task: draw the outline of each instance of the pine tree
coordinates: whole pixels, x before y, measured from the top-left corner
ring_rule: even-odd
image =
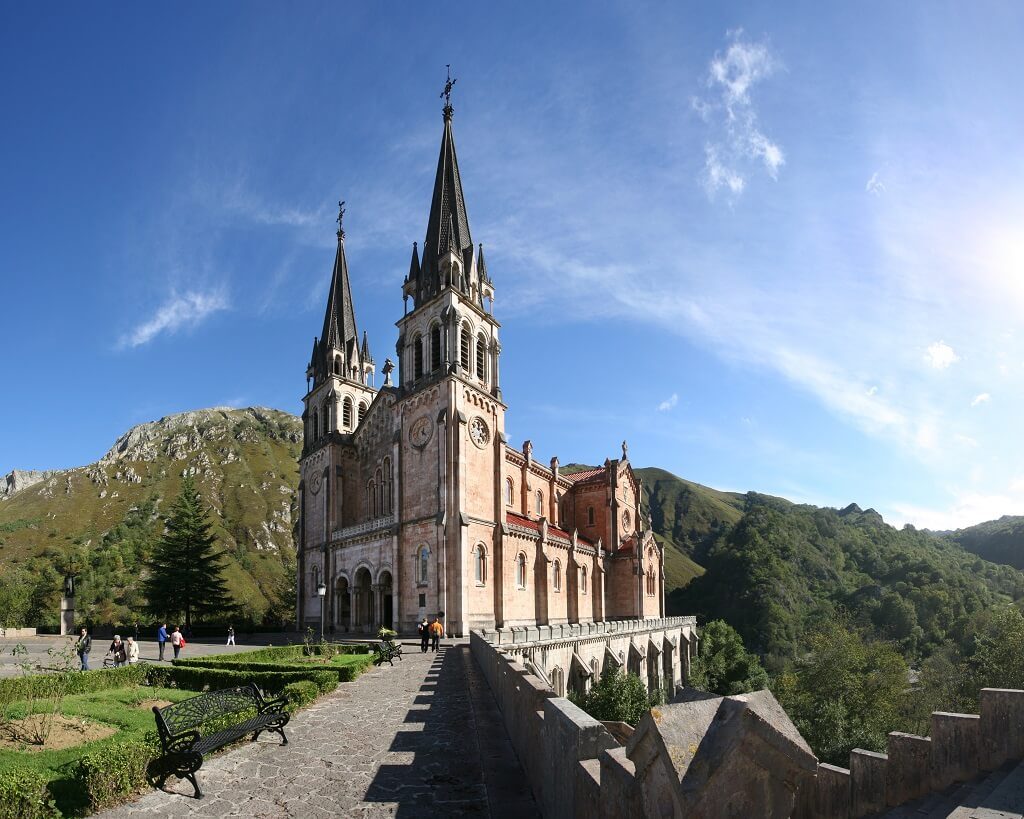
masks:
[[[191,625],[193,615],[202,616],[228,612],[232,607],[223,576],[223,551],[219,550],[200,496],[191,477],[187,475],[183,480],[181,490],[165,521],[165,531],[147,564],[149,575],[144,582],[149,612],[160,617],[184,614],[186,628]]]

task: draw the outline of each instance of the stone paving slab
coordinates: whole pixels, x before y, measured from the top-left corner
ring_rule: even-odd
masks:
[[[539,816],[524,775],[513,752],[494,699],[470,655],[468,642],[443,645],[438,653],[420,654],[418,644],[406,644],[404,660],[369,671],[294,716],[286,730],[290,744],[282,747],[272,734],[207,760],[197,775],[206,797],[195,800],[188,781],[169,780],[165,791],[153,791],[130,804],[100,814],[107,819],[132,816],[253,817],[442,817]]]

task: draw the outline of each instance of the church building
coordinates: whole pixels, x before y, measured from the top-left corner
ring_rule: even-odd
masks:
[[[359,335],[349,277],[341,212],[326,315],[308,366],[299,490],[297,616],[301,627],[325,625],[327,632],[374,632],[382,625],[409,633],[422,618],[440,616],[448,635],[467,635],[471,629],[572,623],[665,616],[663,551],[640,516],[641,487],[622,444],[622,454],[595,469],[566,473],[555,457],[545,464],[535,458],[530,440],[517,449],[507,441],[500,377],[501,355],[516,355],[501,346],[494,305],[500,272],[489,273],[482,248],[473,246],[452,131],[453,110],[446,96],[440,151],[423,247],[413,246],[409,271],[402,288],[403,310],[397,325],[397,379],[390,358],[382,365],[383,384],[376,386],[376,367],[366,333]]]

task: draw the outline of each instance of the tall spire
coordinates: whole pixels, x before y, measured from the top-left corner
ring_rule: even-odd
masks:
[[[443,110],[444,126],[425,241],[423,249],[420,294],[425,295],[437,291],[440,286],[437,263],[440,256],[450,249],[463,259],[472,259],[472,242],[461,183],[452,130],[452,119],[454,111],[450,103],[451,89],[455,82],[449,75],[444,92],[446,103]]]
[[[332,364],[329,360],[331,348],[342,351],[343,355],[349,355],[349,351],[354,351],[358,356],[359,342],[344,245],[345,234],[342,225],[345,209],[343,200],[339,205],[337,238],[338,242],[323,328],[313,362],[314,378],[318,382],[332,371]],[[358,365],[352,360],[346,362],[349,368]]]

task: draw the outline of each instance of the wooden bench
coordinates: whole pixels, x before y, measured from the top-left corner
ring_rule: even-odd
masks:
[[[281,746],[289,743],[283,729],[290,717],[284,710],[285,698],[265,699],[255,684],[247,686],[209,692],[163,707],[153,707],[163,755],[158,787],[163,788],[167,778],[172,775],[188,779],[194,787],[196,799],[203,796],[195,776],[206,755],[251,733],[254,742],[263,731],[277,732],[282,738]],[[201,728],[215,719],[214,732],[204,735]]]

